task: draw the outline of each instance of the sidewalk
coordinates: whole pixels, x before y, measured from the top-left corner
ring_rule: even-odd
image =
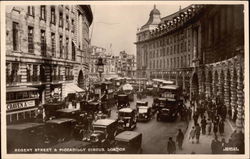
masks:
[[[211,154],[211,143],[214,138],[214,136],[212,132],[211,135],[204,135],[201,133],[199,142],[197,145],[196,143],[192,144],[189,140],[189,133],[191,129],[194,124],[194,122],[192,119],[189,124],[188,128],[185,134],[183,144],[183,150],[179,150],[177,147],[177,154],[189,154],[193,153],[198,154]],[[227,119],[225,122],[225,132],[223,136],[218,135],[218,139],[221,141],[222,138],[225,138],[226,142],[227,142],[231,135],[233,131],[232,127]],[[200,117],[198,121],[200,124],[200,119],[201,121]]]

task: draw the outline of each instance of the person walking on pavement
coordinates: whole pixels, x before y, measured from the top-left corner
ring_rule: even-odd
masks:
[[[224,134],[224,123],[223,118],[221,121],[220,119],[219,126],[219,132],[221,136]]]
[[[207,123],[205,115],[201,121],[202,134],[205,135],[206,133],[206,125]]]
[[[198,119],[198,113],[196,112],[194,112],[193,117],[194,123],[196,126]]]
[[[178,133],[176,139],[177,144],[178,142],[178,147],[181,151],[182,150],[182,146],[184,138],[184,135],[182,131],[181,130],[180,128],[178,131]]]
[[[195,133],[196,139],[196,143],[199,143],[200,133],[201,128],[200,127],[198,123],[197,123],[195,127]]]
[[[213,131],[215,136],[217,136],[218,128],[217,122],[213,122]]]
[[[208,135],[210,135],[212,127],[212,120],[211,122],[210,117],[207,121],[207,129]]]
[[[195,135],[196,134],[195,131],[195,127],[193,126],[189,134],[189,139],[192,143],[193,144],[194,143]]]
[[[172,137],[169,137],[169,140],[167,146],[167,150],[169,154],[174,154],[176,151],[176,147],[175,143],[172,139]]]

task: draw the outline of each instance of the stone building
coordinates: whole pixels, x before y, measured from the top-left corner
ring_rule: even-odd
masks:
[[[160,11],[155,7],[150,13],[148,22],[138,30],[137,35],[136,47],[137,51],[137,76],[148,78],[163,78],[169,80],[173,80],[185,90],[190,95],[196,97],[201,94],[205,94],[208,97],[220,97],[224,102],[227,107],[228,115],[232,118],[236,119],[236,124],[239,129],[244,128],[244,76],[244,9],[243,5],[191,5],[168,16],[161,18]]]
[[[55,6],[47,5],[39,5],[35,6],[7,6],[6,9],[6,83],[7,89],[16,86],[24,86],[35,87],[39,89],[40,102],[43,104],[47,102],[48,97],[57,90],[62,100],[67,94],[67,85],[72,84],[77,85],[82,88],[84,87],[85,75],[88,69],[88,49],[90,44],[89,33],[89,28],[93,19],[92,11],[89,5],[76,5],[72,6],[68,5],[59,5]]]

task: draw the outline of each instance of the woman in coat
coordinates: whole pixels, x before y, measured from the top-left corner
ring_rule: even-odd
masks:
[[[192,143],[193,145],[195,138],[195,134],[196,134],[194,125],[191,130],[189,135],[189,139]]]

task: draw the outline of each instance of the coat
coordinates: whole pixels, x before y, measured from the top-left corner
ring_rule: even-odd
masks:
[[[184,138],[184,134],[182,132],[178,132],[176,139],[177,142],[182,142]]]
[[[176,149],[176,146],[174,141],[168,141],[167,149],[170,154],[173,153],[175,153]]]

